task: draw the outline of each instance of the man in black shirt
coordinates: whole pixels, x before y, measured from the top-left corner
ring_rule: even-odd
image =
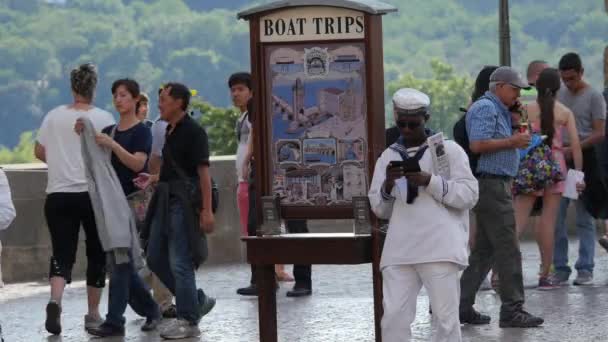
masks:
[[[205,295],[202,289],[196,289],[195,270],[206,258],[206,244],[205,233],[213,232],[214,220],[211,204],[211,180],[209,172],[209,154],[207,134],[186,112],[190,99],[190,90],[181,83],[167,83],[160,94],[159,106],[161,118],[169,123],[167,130],[160,176],[152,175],[146,183],[155,182],[159,176],[157,190],[149,208],[151,220],[149,227],[147,255],[150,268],[174,295],[176,299],[177,320],[161,331],[161,337],[168,339],[177,339],[197,337],[201,334],[197,322],[215,306],[215,299]]]

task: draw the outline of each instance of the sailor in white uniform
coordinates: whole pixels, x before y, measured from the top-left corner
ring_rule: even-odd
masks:
[[[417,90],[405,88],[398,91],[393,97],[395,121],[402,134],[397,142],[384,151],[376,164],[369,196],[372,210],[380,219],[389,219],[389,227],[381,260],[384,300],[384,316],[382,320],[382,338],[384,342],[398,342],[409,341],[411,337],[411,325],[415,318],[417,297],[423,285],[427,290],[433,310],[433,324],[436,329],[432,342],[461,342],[459,315],[460,288],[459,274],[468,264],[468,250],[469,210],[473,208],[478,199],[478,184],[470,169],[467,155],[456,142],[445,140],[443,146],[449,162],[449,171],[441,177],[427,142],[428,137],[425,125],[429,118],[430,98],[425,94]],[[420,170],[416,170],[416,161]]]

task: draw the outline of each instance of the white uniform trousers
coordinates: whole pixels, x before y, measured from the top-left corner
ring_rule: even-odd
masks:
[[[411,325],[415,319],[416,313],[417,297],[423,285],[427,290],[433,312],[433,326],[436,330],[432,339],[433,342],[462,342],[459,317],[460,287],[459,268],[455,263],[447,262],[438,262],[409,265],[386,266],[382,271],[383,281],[383,301],[384,315],[381,322],[383,342],[406,342],[411,340]]]

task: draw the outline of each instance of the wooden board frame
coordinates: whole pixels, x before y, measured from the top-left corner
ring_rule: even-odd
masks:
[[[313,238],[290,241],[261,236],[244,238],[247,244],[249,262],[258,266],[259,308],[260,341],[269,342],[277,342],[277,326],[274,264],[285,264],[296,261],[289,252],[305,245],[321,246],[338,243],[342,248],[352,249],[349,259],[339,258],[329,254],[320,255],[299,261],[317,264],[353,264],[372,263],[374,296],[375,340],[381,342],[382,292],[382,281],[379,267],[381,250],[381,239],[378,220],[372,215],[372,234],[366,238],[361,236],[339,240]],[[376,160],[385,149],[384,82],[382,16],[365,13],[364,17],[366,30],[364,39],[323,41],[323,43],[344,43],[363,42],[365,49],[365,75],[367,103],[367,163],[368,181],[371,182]],[[271,45],[304,44],[317,43],[313,41],[302,41],[290,43],[260,43],[260,18],[283,8],[277,8],[270,11],[257,13],[249,18],[250,24],[250,43],[252,82],[254,90],[254,109],[257,117],[254,121],[254,156],[265,156],[270,150],[270,121],[258,118],[266,112],[266,98],[262,96],[266,89],[264,84],[267,73],[265,62],[265,47]],[[281,216],[285,219],[353,219],[352,205],[342,207],[281,207]],[[256,157],[254,162],[256,170],[255,183],[257,185],[256,198],[257,203],[261,203],[261,198],[272,194],[272,185],[270,181],[271,165],[266,158]],[[262,251],[267,251],[271,246],[286,245],[292,246],[281,253],[274,253],[272,259],[263,255]],[[260,205],[256,213],[258,225],[263,221],[263,212]]]

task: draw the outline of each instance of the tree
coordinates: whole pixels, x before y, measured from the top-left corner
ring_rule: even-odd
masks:
[[[191,103],[191,107],[202,114],[199,121],[207,131],[210,147],[210,151],[212,155],[233,155],[236,153],[237,145],[235,129],[239,114],[236,110],[232,109],[214,107],[207,102],[195,97]]]
[[[454,71],[454,67],[438,60],[432,60],[430,64],[433,75],[429,78],[418,79],[411,73],[407,73],[388,85],[388,93],[392,95],[400,88],[413,88],[428,94],[431,99],[431,117],[429,125],[432,129],[443,132],[447,136],[451,136],[454,124],[459,118],[461,114],[459,110],[460,107],[465,107],[469,101],[473,85],[473,81],[468,75],[457,75]],[[392,108],[389,108],[388,113],[387,122],[393,122]]]
[[[21,134],[19,144],[11,150],[3,146],[0,146],[0,164],[8,164],[29,163],[35,161],[34,150],[35,141],[34,136],[34,132],[28,131]]]

